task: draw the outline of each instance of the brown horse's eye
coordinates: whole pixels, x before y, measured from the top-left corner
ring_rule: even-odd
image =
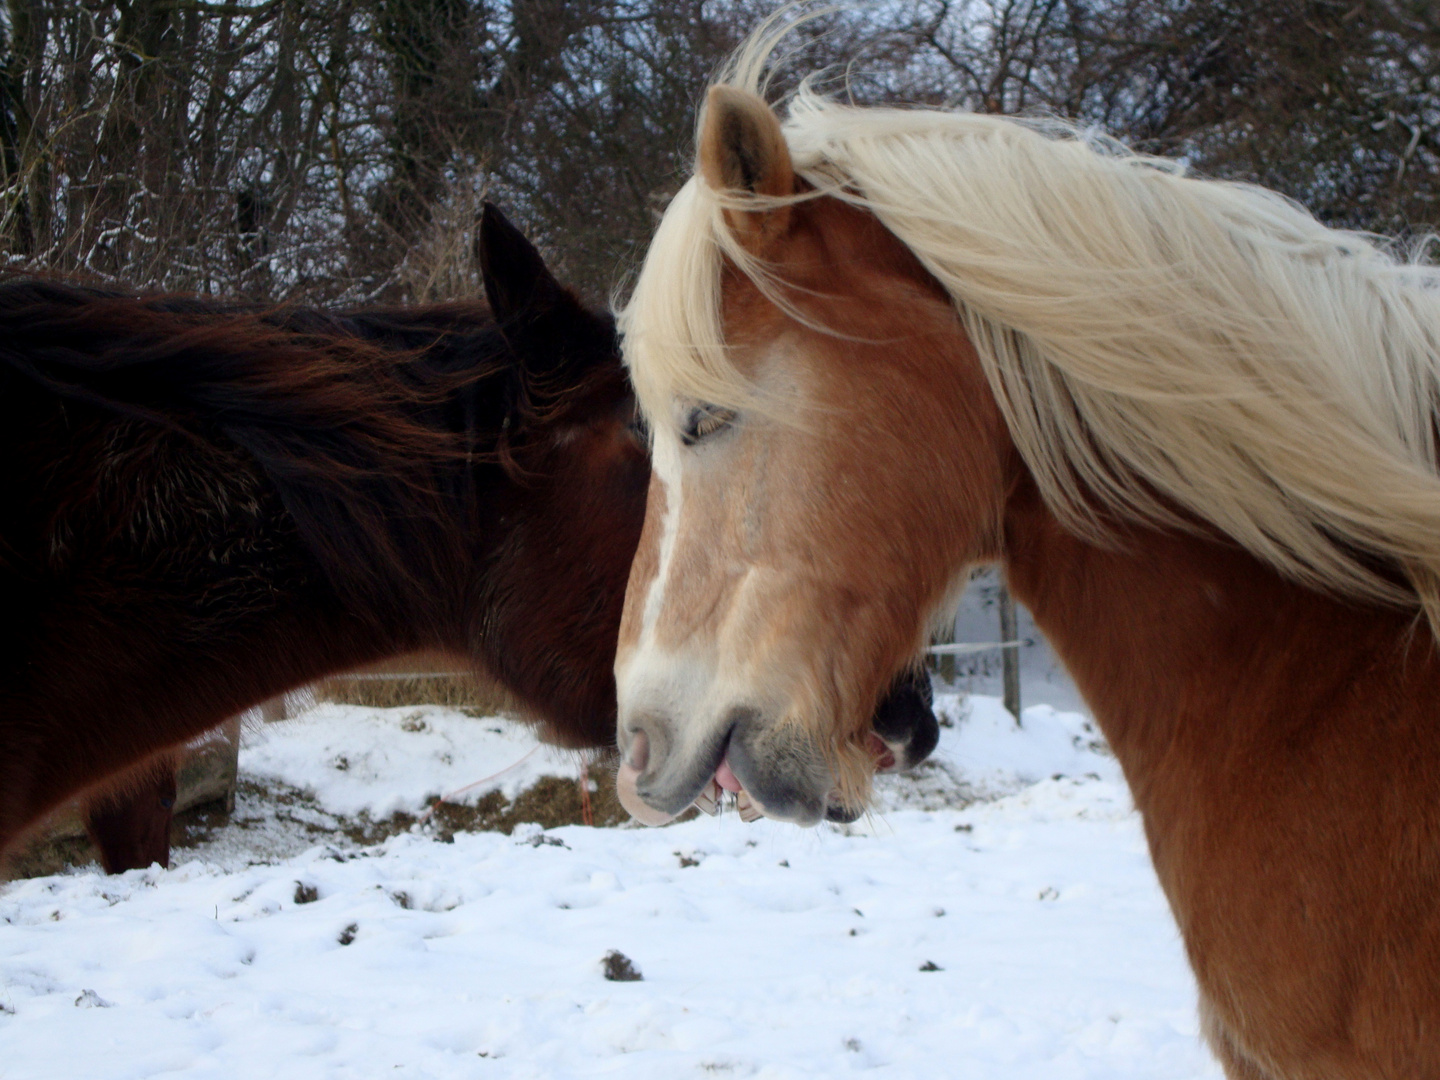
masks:
[[[685,446],[692,446],[705,438],[730,426],[736,418],[736,412],[715,405],[701,404],[691,409],[687,415],[681,434],[681,439]]]

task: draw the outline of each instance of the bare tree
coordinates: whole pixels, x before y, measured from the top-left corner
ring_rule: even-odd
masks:
[[[1201,173],[1257,182],[1289,194],[1333,224],[1394,233],[1440,223],[1440,8],[1423,0],[1213,0],[1205,4],[1165,0],[976,0],[927,6],[916,15],[916,35],[931,51],[932,63],[915,65],[911,93],[990,111],[1054,113],[1097,126],[1143,150],[1187,158]]]
[[[660,210],[688,171],[695,109],[708,77],[772,3],[760,0],[0,0],[0,264],[173,289],[308,300],[416,299],[470,292],[479,286],[468,243],[480,198],[497,198],[535,235],[568,276],[599,300],[638,258]],[[1440,220],[1440,14],[1424,0],[913,0],[835,10],[812,22],[784,51],[796,53],[779,85],[799,72],[833,64],[832,88],[863,101],[904,99],[1008,113],[1051,112],[1096,125],[1140,148],[1184,157],[1205,174],[1255,180],[1295,196],[1333,223],[1401,233]]]

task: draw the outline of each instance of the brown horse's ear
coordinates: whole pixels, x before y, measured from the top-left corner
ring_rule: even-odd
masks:
[[[476,240],[476,255],[482,274],[486,296],[494,316],[504,330],[544,315],[566,292],[550,273],[539,253],[524,235],[488,200],[483,206],[479,231]]]
[[[712,86],[709,91],[701,124],[698,156],[699,172],[704,182],[718,192],[732,196],[784,197],[794,193],[795,178],[789,151],[775,113],[763,99],[746,91],[727,86]],[[758,205],[753,209],[726,207],[725,218],[739,240],[751,251],[759,255],[772,239],[782,234],[789,220],[790,207]]]

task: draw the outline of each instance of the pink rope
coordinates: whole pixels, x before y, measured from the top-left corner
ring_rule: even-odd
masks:
[[[423,823],[432,815],[441,803],[447,802],[456,796],[475,788],[489,783],[521,765],[540,749],[539,743],[523,756],[501,770],[489,776],[443,795],[437,799],[427,811],[419,818],[417,823]]]

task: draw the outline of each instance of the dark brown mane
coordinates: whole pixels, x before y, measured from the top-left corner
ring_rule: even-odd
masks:
[[[443,502],[470,499],[459,463],[502,463],[515,473],[514,444],[536,425],[548,423],[573,395],[583,394],[594,373],[568,374],[560,364],[545,375],[517,371],[509,345],[486,306],[474,302],[344,314],[301,308],[227,304],[174,296],[139,297],[37,281],[0,285],[0,363],[62,396],[204,441],[223,437],[248,453],[271,480],[306,543],[338,590],[365,595],[371,605],[403,582],[405,593],[428,592],[441,576],[434,560],[456,538],[438,526],[464,515]],[[401,581],[376,580],[381,574],[398,575]]]

